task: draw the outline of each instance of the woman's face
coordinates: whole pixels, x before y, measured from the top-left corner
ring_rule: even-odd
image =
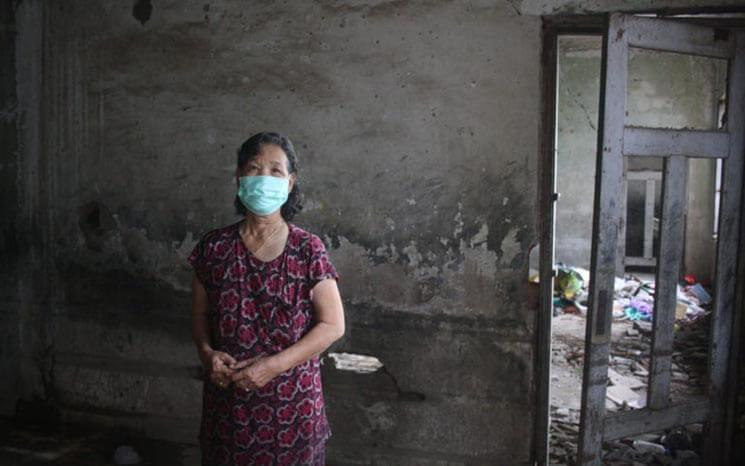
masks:
[[[236,171],[236,182],[239,186],[239,178],[245,176],[272,176],[289,179],[289,191],[292,191],[296,177],[295,173],[289,173],[289,162],[285,153],[280,146],[272,144],[266,144],[261,147],[260,152]]]

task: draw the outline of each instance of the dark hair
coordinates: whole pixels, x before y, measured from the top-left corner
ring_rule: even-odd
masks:
[[[278,133],[272,132],[261,132],[252,136],[241,145],[237,152],[237,166],[239,170],[247,163],[261,152],[262,146],[269,144],[275,145],[281,148],[285,153],[288,163],[288,170],[290,174],[297,173],[297,155],[291,141],[286,137]],[[292,191],[289,193],[287,201],[281,206],[280,213],[284,220],[289,221],[293,219],[295,215],[302,210],[301,195],[298,183],[296,178]],[[243,204],[237,194],[234,201],[237,214],[243,216],[247,213],[247,209]]]

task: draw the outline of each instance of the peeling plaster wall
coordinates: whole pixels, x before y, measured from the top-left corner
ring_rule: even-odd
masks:
[[[61,408],[66,419],[136,428],[155,437],[195,442],[200,408],[200,371],[189,334],[189,270],[184,257],[204,231],[236,220],[232,213],[234,149],[251,133],[273,128],[288,134],[299,148],[301,180],[307,207],[296,223],[322,236],[339,271],[349,330],[335,349],[379,356],[386,368],[370,375],[340,372],[325,364],[324,379],[334,437],[328,447],[331,462],[362,464],[530,464],[532,451],[534,319],[526,304],[527,251],[536,238],[538,137],[540,133],[540,18],[531,14],[602,9],[593,2],[445,1],[317,1],[313,2],[157,1],[133,14],[132,2],[23,0],[16,13],[19,129],[17,237],[22,239],[15,276],[20,314],[20,392],[24,397],[43,396]]]
[[[742,6],[742,0],[510,0],[517,10],[526,15],[587,14],[618,11],[656,11],[664,9],[691,9],[709,7],[716,7],[721,8]]]
[[[508,3],[480,2],[152,2],[152,12],[134,17],[131,2],[45,2],[28,0],[20,8],[41,18],[43,94],[39,156],[43,228],[50,269],[44,330],[38,348],[50,348],[51,384],[38,383],[36,389],[60,406],[67,419],[127,425],[159,437],[195,442],[201,404],[198,362],[189,335],[189,269],[184,258],[204,231],[236,221],[233,211],[235,150],[246,137],[259,130],[277,129],[292,137],[300,153],[300,180],[308,206],[296,223],[322,236],[339,271],[349,330],[336,349],[378,356],[386,368],[373,375],[340,373],[329,363],[323,368],[333,433],[328,455],[336,461],[410,464],[433,461],[527,464],[531,456],[533,377],[533,317],[525,305],[526,252],[535,235],[540,65],[540,18],[518,16]]]

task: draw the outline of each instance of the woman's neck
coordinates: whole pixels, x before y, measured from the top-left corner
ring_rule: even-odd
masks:
[[[243,233],[255,237],[262,237],[280,227],[285,222],[279,211],[276,212],[267,216],[258,216],[249,211],[246,216],[243,222]]]

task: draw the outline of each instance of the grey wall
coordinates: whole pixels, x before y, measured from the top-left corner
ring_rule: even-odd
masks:
[[[590,260],[596,159],[600,72],[601,38],[597,36],[572,36],[560,38],[559,45],[557,102],[558,106],[556,140],[556,190],[561,196],[556,204],[555,243],[555,255],[556,261],[589,269]]]
[[[41,170],[33,172],[40,191],[24,185],[21,209],[32,208],[42,225],[21,234],[44,230],[34,247],[44,252],[48,293],[41,311],[44,330],[34,348],[48,348],[52,383],[46,386],[29,375],[30,388],[55,400],[69,419],[128,425],[155,436],[195,442],[200,405],[198,363],[189,336],[189,269],[184,259],[201,233],[233,221],[235,149],[247,137],[258,130],[277,129],[289,135],[298,146],[307,208],[296,223],[324,237],[340,274],[349,332],[336,349],[376,355],[387,369],[373,376],[339,373],[325,365],[327,399],[334,436],[329,450],[332,461],[431,464],[433,458],[462,462],[527,464],[531,454],[533,377],[533,318],[524,305],[527,245],[535,238],[540,59],[540,18],[518,16],[510,5],[490,2],[153,2],[152,16],[143,24],[132,15],[132,2],[25,2],[20,5],[21,47],[30,47],[42,38],[43,81],[39,90],[18,76],[32,109],[34,92],[40,92],[41,147],[28,149]],[[43,28],[30,28],[40,17]]]
[[[17,159],[18,148],[17,133],[17,104],[15,70],[15,17],[11,2],[0,3],[0,51],[1,68],[3,72],[0,76],[0,212],[4,213],[0,218],[0,288],[0,373],[5,374],[14,382],[0,385],[0,414],[12,411],[15,399],[21,391],[18,385],[20,351],[19,322],[21,317],[18,287],[13,271],[19,267],[17,260],[18,240],[15,228],[19,213],[17,183],[18,170]]]
[[[333,433],[329,456],[332,462],[362,464],[529,464],[532,452],[534,319],[525,302],[526,255],[536,236],[537,162],[539,155],[541,21],[535,14],[606,9],[595,2],[392,1],[240,2],[157,1],[144,24],[132,15],[132,2],[24,0],[16,12],[18,153],[3,152],[2,181],[14,179],[18,202],[2,200],[14,215],[13,233],[3,235],[4,248],[15,252],[6,280],[11,311],[3,314],[2,333],[11,337],[0,363],[19,379],[3,378],[2,395],[45,398],[61,408],[67,419],[137,428],[152,436],[195,442],[200,405],[199,367],[189,336],[189,278],[185,257],[204,231],[236,220],[231,211],[235,149],[247,137],[258,130],[277,129],[289,135],[298,145],[307,209],[296,222],[323,237],[339,270],[349,332],[335,349],[376,355],[386,369],[366,376],[335,371],[330,363],[323,366]]]

